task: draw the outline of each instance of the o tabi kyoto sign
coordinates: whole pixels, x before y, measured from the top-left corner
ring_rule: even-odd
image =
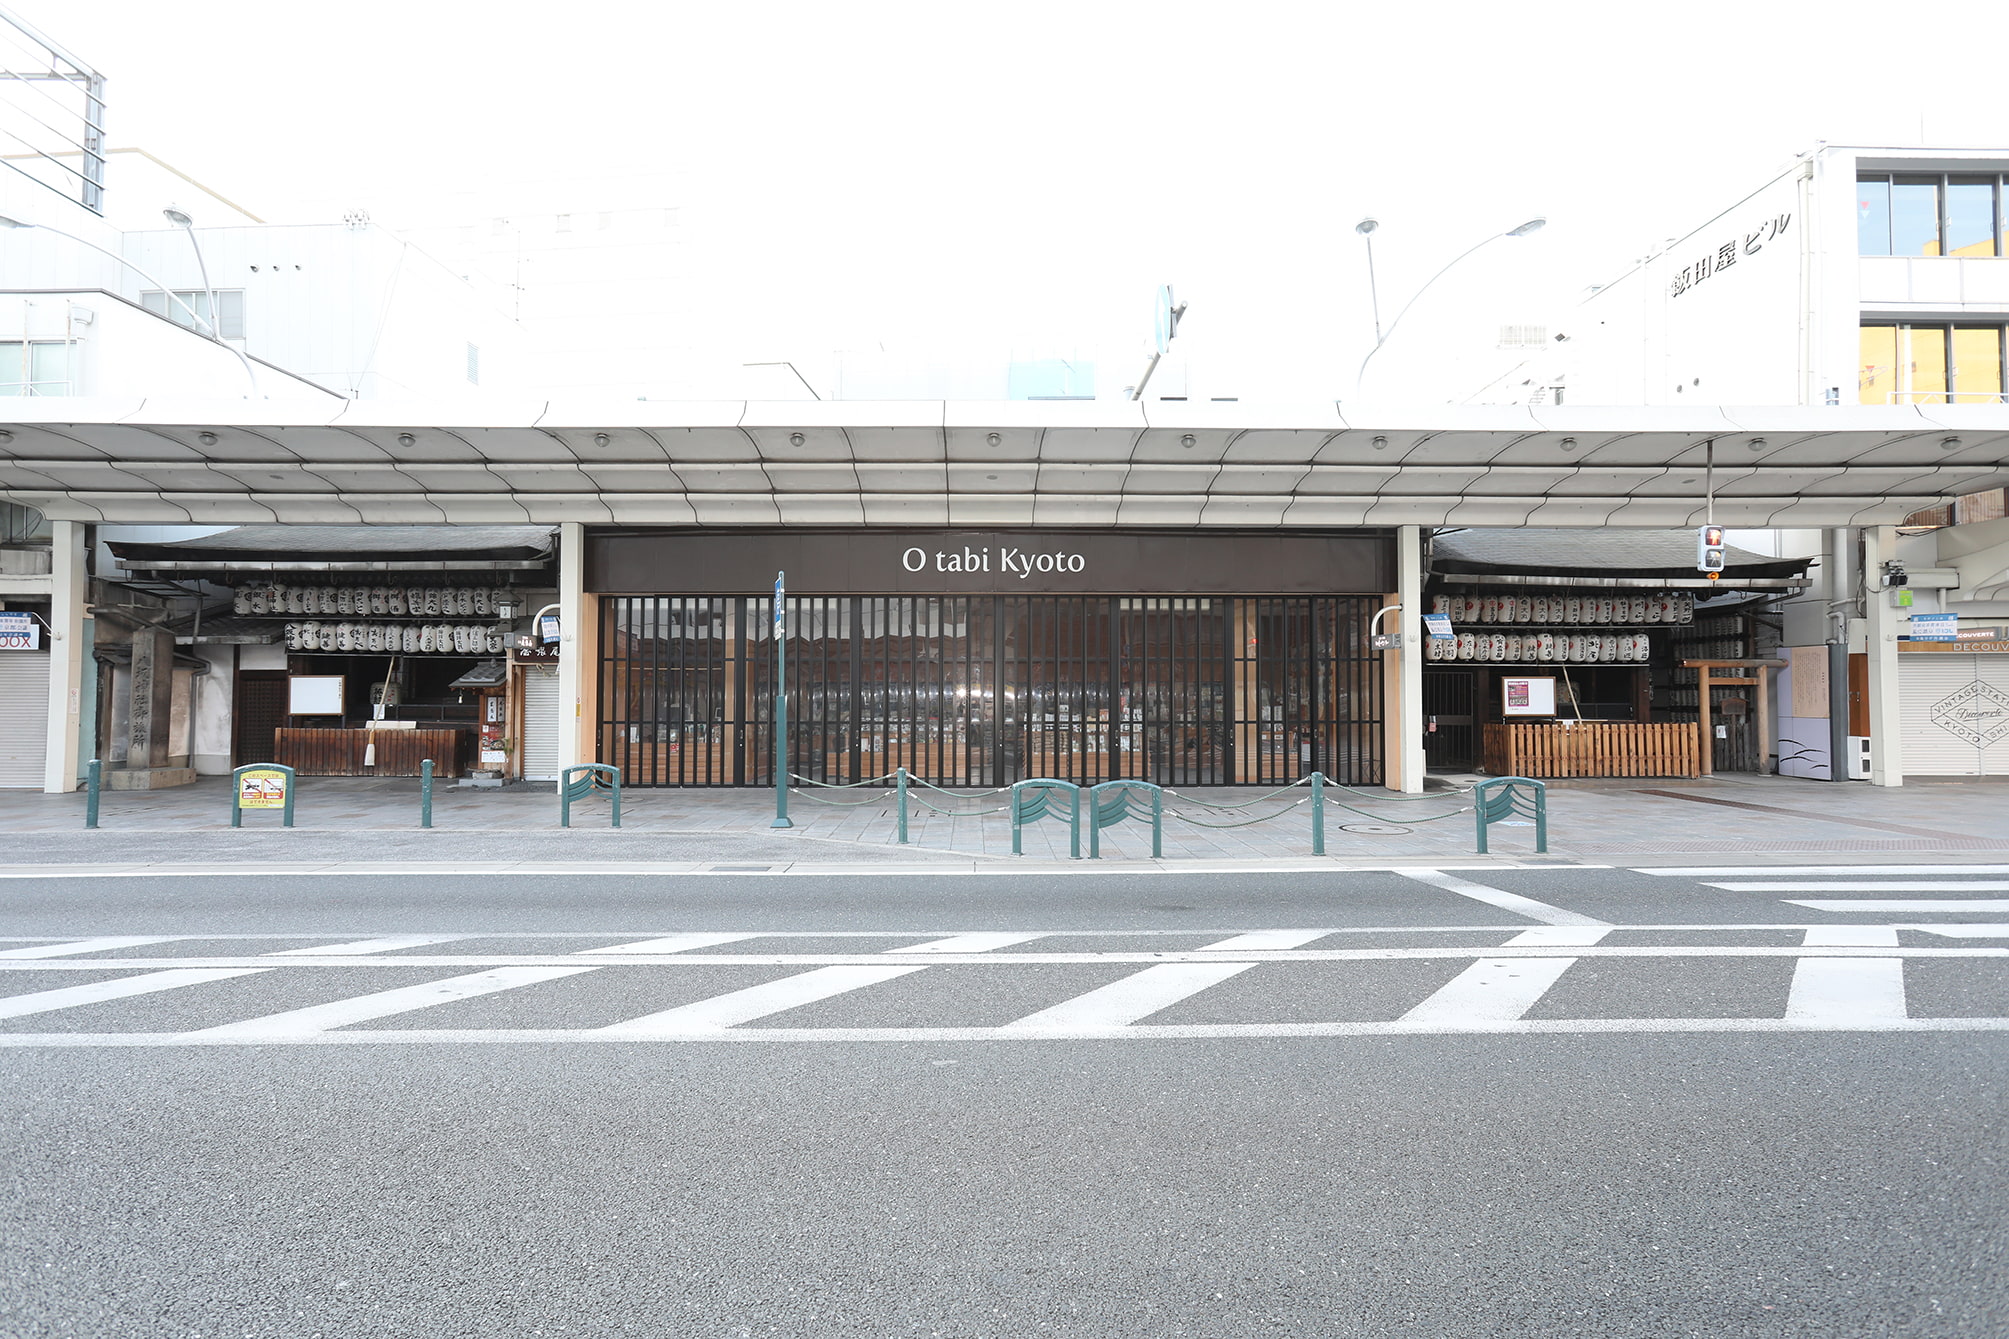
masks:
[[[1393,534],[1379,529],[1306,532],[1028,530],[1024,531],[860,529],[848,531],[644,530],[588,532],[585,559],[587,589],[596,594],[747,596],[768,590],[778,569],[788,571],[790,598],[821,595],[992,594],[1383,594],[1395,588]]]
[[[902,552],[900,562],[904,572],[915,573],[931,570],[944,573],[986,573],[994,571],[1024,580],[1037,573],[1084,573],[1087,569],[1087,557],[1079,552],[1034,551],[1015,546],[973,548],[966,545],[958,549],[936,549],[931,553],[925,547],[911,546]]]

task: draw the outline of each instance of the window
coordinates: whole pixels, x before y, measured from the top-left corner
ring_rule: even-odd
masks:
[[[71,345],[61,341],[0,341],[0,396],[41,396],[74,394],[71,376]]]
[[[1965,403],[1999,403],[2009,400],[2004,381],[2004,327],[1999,325],[1881,324],[1860,327],[1859,400],[1865,404]]]
[[[204,322],[211,322],[209,294],[206,290],[174,290],[172,302],[167,293],[157,290],[142,292],[141,305],[145,310],[164,317],[186,328],[200,328],[190,310]],[[218,336],[227,339],[244,339],[244,290],[220,290],[216,293],[219,314],[213,321]]]
[[[1990,257],[2009,254],[2003,235],[2004,174],[1908,174],[1868,173],[1859,175],[1857,186],[1859,254],[1866,256],[1921,256]]]
[[[476,344],[469,342],[466,346],[466,378],[470,383],[479,384],[480,358],[480,350]]]

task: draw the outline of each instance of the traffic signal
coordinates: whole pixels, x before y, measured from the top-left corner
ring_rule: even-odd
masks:
[[[1702,525],[1697,532],[1697,569],[1707,575],[1709,580],[1718,580],[1726,565],[1725,529],[1715,525]]]

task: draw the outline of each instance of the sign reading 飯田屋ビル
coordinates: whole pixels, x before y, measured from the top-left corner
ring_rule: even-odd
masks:
[[[1394,587],[1393,532],[1369,529],[1312,533],[1040,531],[611,531],[587,536],[587,586],[597,594],[654,593],[749,595],[775,583],[777,567],[797,573],[796,593],[806,595],[873,594],[1384,594]]]
[[[32,651],[40,649],[40,625],[30,613],[10,612],[0,612],[0,650],[23,650]]]

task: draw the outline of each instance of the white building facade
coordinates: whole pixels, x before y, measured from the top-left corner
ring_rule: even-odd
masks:
[[[1593,292],[1554,326],[1560,337],[1529,382],[1570,406],[1799,406],[1831,412],[1843,423],[1862,408],[1910,406],[1932,415],[2009,402],[2009,151],[1820,146]],[[2009,524],[1997,521],[1970,526],[1899,528],[1879,544],[1865,531],[1739,533],[1741,545],[1783,555],[1822,555],[1815,590],[1780,609],[1779,650],[1795,667],[1782,675],[1777,708],[1779,770],[1805,776],[1944,776],[2009,775]],[[1899,663],[1895,701],[1870,703],[1865,664],[1881,654]],[[1890,721],[1880,741],[1868,737],[1870,707]],[[1940,449],[1958,453],[1972,438],[1949,431]],[[1728,442],[1719,466],[1750,458]],[[1816,674],[1833,682],[1811,692],[1807,680]]]

